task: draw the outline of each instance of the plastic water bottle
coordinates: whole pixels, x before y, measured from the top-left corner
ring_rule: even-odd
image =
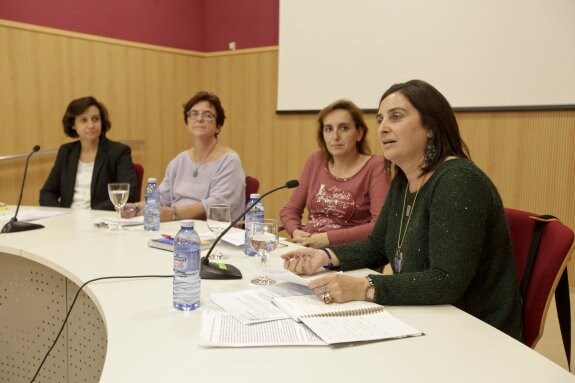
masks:
[[[253,222],[264,222],[264,208],[263,204],[260,200],[258,203],[245,214],[245,236],[244,253],[249,256],[259,256],[258,252],[251,247],[249,243],[250,225]],[[252,205],[254,201],[258,199],[260,195],[253,192],[250,196],[250,200],[247,205],[246,208]]]
[[[160,226],[160,195],[158,186],[156,178],[149,178],[148,183],[145,190],[145,198],[144,221],[144,229],[147,231],[158,231]]]
[[[198,234],[194,229],[194,220],[181,220],[181,230],[176,234],[174,242],[174,258],[173,269],[174,273],[173,282],[173,305],[175,309],[186,311],[197,309],[200,305],[200,238]]]

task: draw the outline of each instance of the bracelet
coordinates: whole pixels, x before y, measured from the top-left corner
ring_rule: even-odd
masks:
[[[336,267],[334,265],[331,261],[332,259],[332,257],[329,251],[325,248],[321,248],[320,250],[324,251],[328,257],[329,263],[322,268],[330,270]]]
[[[364,277],[367,279],[368,285],[365,290],[365,300],[370,302],[374,302],[375,300],[375,286],[371,277],[369,276]]]
[[[172,208],[173,208],[172,220],[175,220],[173,221],[179,220],[179,217],[177,209],[174,205]]]

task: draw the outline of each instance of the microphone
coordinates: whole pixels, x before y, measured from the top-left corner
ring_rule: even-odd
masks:
[[[209,257],[216,245],[227,232],[239,221],[244,217],[247,212],[266,196],[278,190],[286,188],[290,189],[298,186],[299,184],[298,180],[290,180],[283,185],[269,191],[262,195],[250,205],[223,231],[219,235],[214,241],[209,249],[207,254],[201,260],[201,264],[200,275],[201,279],[241,279],[242,275],[239,269],[232,265],[223,263],[209,262]]]
[[[25,231],[39,229],[44,227],[43,225],[32,223],[26,222],[22,222],[17,220],[17,215],[21,204],[28,166],[30,158],[32,155],[40,150],[40,145],[35,145],[29,155],[27,156],[25,165],[24,174],[21,187],[18,203],[16,209],[15,215],[3,227],[1,231],[3,233],[8,233]]]

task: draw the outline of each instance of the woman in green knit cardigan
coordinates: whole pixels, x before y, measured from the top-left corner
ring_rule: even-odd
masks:
[[[360,300],[374,301],[383,305],[419,305],[452,304],[517,339],[521,339],[521,300],[517,284],[509,232],[501,199],[493,183],[470,159],[467,147],[461,137],[455,116],[446,98],[431,85],[421,80],[392,85],[381,97],[377,117],[379,139],[384,151],[384,157],[394,163],[396,171],[388,196],[372,232],[366,240],[323,249],[300,249],[283,255],[284,267],[299,274],[313,274],[323,267],[345,270],[364,268],[377,269],[391,263],[393,275],[375,274],[362,278],[336,273],[315,279],[309,286],[327,303]]]

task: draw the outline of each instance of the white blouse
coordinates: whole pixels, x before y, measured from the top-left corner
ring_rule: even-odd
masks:
[[[76,209],[91,209],[91,183],[94,166],[94,162],[86,163],[79,161],[77,171],[73,199],[71,206],[71,208]]]

